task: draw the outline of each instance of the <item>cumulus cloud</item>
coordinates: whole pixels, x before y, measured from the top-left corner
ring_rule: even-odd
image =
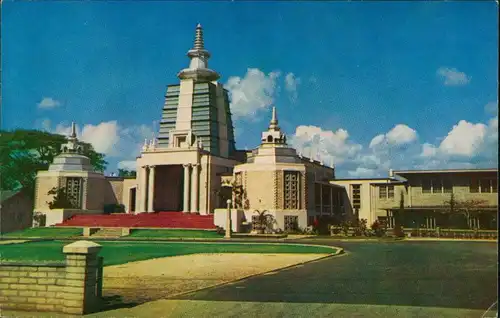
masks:
[[[119,129],[117,121],[111,121],[107,122],[103,122],[96,125],[88,124],[83,126],[81,129],[79,125],[76,125],[77,134],[79,139],[92,145],[96,151],[104,154],[108,156],[116,156],[118,153],[116,147],[120,140]],[[58,124],[55,129],[55,132],[64,135],[69,135],[71,130],[71,125]]]
[[[374,148],[378,146],[395,145],[402,145],[411,143],[418,139],[417,132],[413,129],[403,124],[398,124],[385,134],[380,134],[374,137],[371,141],[369,145],[370,148]]]
[[[470,81],[470,77],[468,77],[465,73],[458,70],[456,68],[440,67],[437,71],[437,75],[444,79],[444,85],[449,86],[460,86],[468,84]]]
[[[325,164],[329,164],[332,158],[336,168],[337,177],[387,177],[389,169],[409,170],[420,169],[437,169],[491,167],[498,165],[498,116],[494,116],[484,123],[473,123],[463,120],[451,127],[445,136],[437,136],[438,142],[419,142],[418,132],[404,124],[395,125],[389,132],[374,135],[367,148],[351,138],[346,130],[340,128],[334,131],[314,126],[298,126],[294,134],[290,136],[291,144],[307,157],[320,158]]]
[[[96,151],[118,160],[118,168],[131,170],[135,170],[135,159],[140,154],[141,148],[146,138],[149,140],[153,137],[153,130],[151,126],[147,125],[136,125],[124,127],[120,126],[117,121],[109,121],[100,123],[95,125],[91,124],[86,124],[82,126],[76,124],[77,135],[79,139],[92,145]],[[52,130],[50,119],[43,119],[40,124],[44,130],[64,135],[69,135],[71,131],[71,125],[66,123],[60,123]]]
[[[347,131],[343,129],[339,129],[336,131],[323,130],[322,128],[314,126],[297,126],[294,136],[291,136],[291,143],[298,151],[303,153],[306,156],[322,160],[326,163],[328,163],[332,160],[338,164],[355,157],[362,148],[362,146],[349,140],[349,135]]]
[[[285,77],[285,88],[288,93],[289,93],[291,102],[296,102],[298,95],[297,88],[300,83],[301,83],[301,79],[297,77],[296,77],[294,73],[288,73]]]
[[[265,110],[273,104],[275,99],[275,95],[277,90],[277,80],[281,73],[277,71],[266,74],[258,69],[254,68],[249,68],[243,78],[236,76],[230,77],[224,87],[228,90],[231,100],[231,109],[234,119],[237,119],[243,117],[253,117],[261,111]]]
[[[450,155],[473,156],[481,146],[486,134],[487,126],[481,123],[475,124],[462,120],[456,125],[454,125],[452,129],[441,143],[439,149],[442,153]]]
[[[53,97],[43,97],[41,101],[38,103],[37,104],[38,108],[43,109],[50,109],[55,108],[61,105],[61,102],[52,98]]]

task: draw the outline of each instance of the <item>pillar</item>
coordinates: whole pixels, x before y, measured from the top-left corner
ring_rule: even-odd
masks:
[[[231,229],[232,225],[231,218],[231,199],[228,199],[226,203],[227,203],[226,223],[225,230],[225,237],[226,239],[230,239],[231,237]]]
[[[139,184],[140,193],[140,197],[138,201],[139,205],[136,212],[140,213],[142,212],[146,212],[147,210],[147,190],[148,192],[147,185],[147,166],[146,166],[141,167],[141,168]]]
[[[193,167],[191,177],[192,182],[191,193],[191,212],[199,212],[199,204],[198,206],[199,198],[199,169],[200,165],[198,164],[193,164],[192,167]]]
[[[147,212],[154,212],[154,202],[155,174],[155,166],[150,166],[149,169],[148,188],[148,207]]]
[[[320,185],[320,215],[323,215],[323,186],[322,184],[318,184]]]
[[[184,183],[183,204],[183,212],[190,212],[190,201],[189,203],[190,195],[190,164],[183,164],[184,170]]]
[[[63,305],[63,312],[69,314],[75,314],[82,315],[98,311],[101,304],[98,275],[100,263],[97,255],[101,249],[101,245],[88,241],[78,241],[63,247],[63,252],[66,257],[66,273],[64,291],[62,295]]]
[[[330,186],[329,188],[330,190],[330,216],[333,216],[334,215],[334,211],[333,196],[333,187]]]

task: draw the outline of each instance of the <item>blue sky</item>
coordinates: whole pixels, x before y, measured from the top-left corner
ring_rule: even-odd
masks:
[[[118,166],[129,166],[145,137],[150,137],[156,121],[160,119],[166,85],[179,82],[175,74],[189,63],[186,53],[192,45],[197,22],[203,24],[206,48],[213,54],[208,65],[219,72],[233,97],[237,146],[252,148],[258,145],[261,131],[266,128],[272,105],[277,107],[281,126],[299,150],[336,164],[339,176],[384,176],[388,168],[490,167],[497,164],[498,115],[497,111],[498,43],[498,10],[496,2],[185,2],[136,1],[118,2],[36,2],[4,1],[2,7],[2,129],[33,128],[64,132],[72,120],[76,121],[84,139],[107,154],[108,171],[115,171]]]

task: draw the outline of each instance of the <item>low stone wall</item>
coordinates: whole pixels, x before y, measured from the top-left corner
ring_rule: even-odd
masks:
[[[33,311],[41,311],[60,312],[70,314],[85,314],[93,312],[99,309],[102,292],[102,258],[96,256],[102,246],[92,242],[78,241],[63,247],[63,252],[66,256],[66,263],[56,264],[14,263],[0,263],[0,309],[7,309]]]

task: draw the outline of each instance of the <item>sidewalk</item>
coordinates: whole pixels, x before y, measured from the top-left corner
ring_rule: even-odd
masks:
[[[498,240],[488,239],[463,239],[443,238],[430,238],[416,237],[412,237],[410,238],[406,238],[403,240],[408,241],[459,241],[478,242],[483,242],[498,243]]]

